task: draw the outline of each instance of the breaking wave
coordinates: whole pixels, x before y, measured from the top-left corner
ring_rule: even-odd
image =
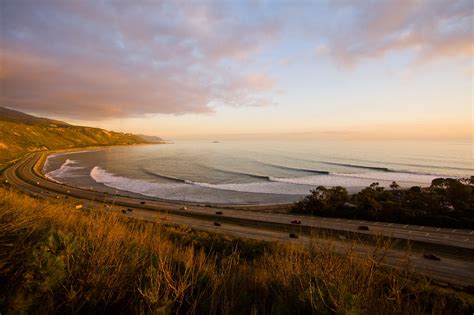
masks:
[[[76,171],[84,169],[84,167],[78,166],[72,166],[79,163],[78,161],[74,160],[66,159],[66,161],[62,164],[60,168],[49,172],[45,174],[46,177],[50,179],[61,183],[61,179],[66,178],[76,177],[82,175],[74,174],[75,170]]]
[[[283,170],[287,170],[291,171],[302,172],[308,173],[321,174],[329,175],[330,173],[331,172],[318,170],[305,168],[292,167],[280,165],[269,163],[261,162],[257,162],[261,164]]]
[[[170,183],[158,183],[140,179],[128,178],[111,173],[97,166],[90,171],[90,177],[95,181],[112,188],[123,190],[148,196],[172,200],[187,200],[199,202],[216,202],[229,203],[229,196],[219,196],[219,194],[211,194],[208,189],[248,193],[299,195],[304,195],[309,192],[310,187],[299,186],[285,183],[269,182],[261,182],[242,184],[244,183],[228,184],[214,184],[195,182],[191,181]]]
[[[268,180],[248,183],[235,183],[215,184],[193,181],[161,175],[151,172],[155,175],[173,181],[168,183],[159,183],[141,179],[129,178],[113,174],[97,166],[90,171],[90,177],[97,182],[113,188],[149,196],[173,200],[182,200],[185,194],[187,200],[213,202],[215,198],[225,198],[205,189],[246,193],[269,194],[302,195],[308,194],[310,190],[318,186],[342,186],[354,191],[353,187],[359,189],[366,187],[374,182],[379,182],[380,186],[388,187],[393,181],[397,181],[402,187],[408,187],[416,185],[429,185],[436,176],[394,172],[388,173],[375,172],[362,174],[326,174],[298,177],[283,178],[279,177],[264,177]]]
[[[143,172],[154,177],[167,180],[173,182],[182,183],[186,183],[190,182],[188,180],[170,176],[159,174],[161,173],[154,172],[144,169],[142,169]]]
[[[368,166],[364,165],[352,164],[339,163],[331,162],[327,162],[321,161],[320,163],[326,164],[328,165],[341,166],[346,167],[359,169],[374,170],[384,172],[395,172],[397,171],[384,167]]]

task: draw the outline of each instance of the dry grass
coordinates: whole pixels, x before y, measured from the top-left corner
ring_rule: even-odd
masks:
[[[309,247],[249,241],[194,231],[188,228],[167,226],[133,220],[99,210],[91,212],[75,211],[70,204],[41,201],[1,188],[0,196],[0,313],[139,313],[260,314],[324,313],[377,314],[468,313],[474,305],[472,296],[465,294],[435,287],[425,280],[414,281],[403,271],[383,267],[384,254],[388,246],[378,245],[370,257],[361,257],[350,249],[343,255],[336,253],[327,242],[315,242]]]

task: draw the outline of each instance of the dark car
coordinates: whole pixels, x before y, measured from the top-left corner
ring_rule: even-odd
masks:
[[[221,215],[224,213],[222,211],[218,211],[214,214]]]
[[[441,259],[441,258],[433,254],[428,254],[424,253],[423,256],[426,259],[438,261],[442,260]]]
[[[360,226],[359,225],[358,230],[367,231],[369,230],[369,227],[367,226]]]
[[[214,226],[220,226],[222,225],[218,222],[214,222]]]
[[[145,201],[141,201],[140,204],[144,205],[146,202]]]
[[[127,214],[127,210],[123,209],[120,211],[124,214]]]
[[[127,209],[128,212],[132,212],[134,210],[130,208]]]
[[[299,220],[292,220],[291,223],[294,224],[301,224],[301,221]]]
[[[299,236],[294,233],[290,233],[289,236],[290,238],[297,239],[298,237]]]

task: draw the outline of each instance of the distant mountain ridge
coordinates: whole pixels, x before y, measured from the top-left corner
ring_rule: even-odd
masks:
[[[164,142],[161,138],[157,137],[110,131],[98,128],[71,125],[65,122],[30,115],[4,107],[0,107],[0,170],[4,167],[6,162],[20,157],[29,152],[48,150],[67,149],[94,146],[129,145],[138,144]]]
[[[165,141],[165,140],[161,138],[156,136],[152,136],[140,134],[137,134],[137,136],[138,136],[147,142],[154,143],[160,143]]]

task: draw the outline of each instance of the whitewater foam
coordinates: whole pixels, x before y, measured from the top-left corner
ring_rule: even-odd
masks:
[[[109,187],[158,198],[174,200],[183,200],[185,196],[187,200],[201,202],[230,202],[220,195],[209,193],[213,190],[259,194],[293,195],[298,196],[307,195],[311,190],[320,185],[329,187],[336,186],[346,187],[352,192],[355,188],[360,189],[368,186],[374,182],[379,182],[380,186],[387,187],[395,180],[401,187],[408,187],[416,185],[429,185],[436,176],[420,175],[405,173],[382,173],[378,172],[361,174],[325,174],[290,178],[268,177],[268,181],[245,183],[237,183],[215,184],[172,178],[175,182],[167,183],[161,183],[125,177],[113,174],[97,166],[90,171],[90,177],[96,181]],[[201,189],[212,189],[210,191]]]
[[[300,186],[289,185],[285,183],[270,182],[266,182],[226,184],[214,184],[204,183],[187,180],[183,180],[183,182],[171,183],[158,183],[145,180],[128,178],[116,175],[108,172],[97,166],[91,170],[90,175],[96,182],[103,184],[109,187],[141,194],[165,199],[182,200],[185,193],[188,200],[197,201],[209,201],[209,196],[200,197],[196,200],[196,196],[192,197],[192,195],[198,195],[198,191],[193,191],[193,187],[248,193],[278,194],[295,195],[304,195],[309,192],[310,187],[304,188]]]
[[[66,161],[62,164],[60,168],[52,171],[45,174],[46,177],[57,182],[62,183],[61,179],[75,177],[82,176],[80,175],[74,174],[74,172],[80,170],[84,169],[84,167],[78,166],[71,166],[79,163],[79,161],[74,160],[66,159]]]
[[[290,183],[286,182],[282,182],[272,181],[270,177],[268,182],[241,183],[219,184],[213,184],[197,182],[192,182],[193,185],[214,189],[221,190],[248,193],[270,194],[274,194],[281,195],[279,194],[290,195],[305,195],[309,193],[312,187],[308,186],[304,187],[301,186],[289,185]]]
[[[303,177],[282,178],[272,177],[271,180],[299,185],[324,186],[341,186],[349,188],[352,187],[366,187],[375,182],[378,182],[383,187],[389,187],[392,182],[395,181],[402,187],[421,186],[426,186],[430,184],[432,180],[438,177],[434,175],[427,175],[408,173],[403,173],[391,172],[387,173],[377,172],[372,173],[354,174],[336,173],[332,173],[328,175],[307,176]]]
[[[45,162],[43,166],[43,173],[45,173],[49,167],[50,163],[50,159],[51,160],[59,156],[68,155],[70,155],[82,153],[92,152],[106,150],[104,149],[95,149],[93,150],[84,150],[80,151],[64,152],[57,153],[48,155]]]

